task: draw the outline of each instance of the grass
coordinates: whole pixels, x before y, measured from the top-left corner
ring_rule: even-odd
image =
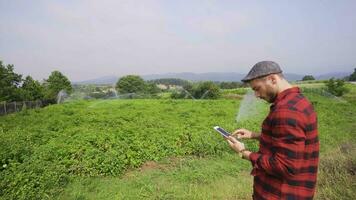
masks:
[[[347,200],[355,198],[356,190],[355,174],[356,172],[356,160],[355,156],[356,152],[356,143],[344,143],[326,154],[322,157],[321,156],[318,178],[318,186],[319,190],[317,194],[317,199],[322,199],[329,200],[327,199]]]
[[[168,163],[164,160],[159,162],[151,168],[146,168],[130,171],[122,178],[106,177],[108,178],[79,178],[74,181],[58,199],[117,199],[249,199],[251,192],[252,184],[252,180],[247,171],[249,167],[247,162],[242,162],[236,155],[227,153],[220,157],[199,158],[191,157],[176,158]]]

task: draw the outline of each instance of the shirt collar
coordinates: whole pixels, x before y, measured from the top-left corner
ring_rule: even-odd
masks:
[[[285,90],[284,90],[278,94],[273,104],[275,104],[284,98],[288,95],[292,93],[300,93],[300,88],[298,87],[291,87],[293,88],[289,88]]]

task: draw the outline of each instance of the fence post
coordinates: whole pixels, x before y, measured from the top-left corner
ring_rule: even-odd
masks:
[[[14,102],[15,112],[17,112],[17,110],[16,101]]]
[[[6,100],[4,103],[4,107],[5,115],[7,114],[6,107]]]

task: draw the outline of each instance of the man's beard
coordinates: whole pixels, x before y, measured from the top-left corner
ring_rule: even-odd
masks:
[[[276,93],[275,93],[271,91],[269,92],[267,92],[265,100],[269,103],[274,103],[275,100],[277,96]]]

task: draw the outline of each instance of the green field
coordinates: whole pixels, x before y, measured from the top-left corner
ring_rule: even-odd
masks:
[[[0,117],[0,178],[0,199],[251,199],[252,179],[249,174],[251,167],[247,161],[239,159],[222,138],[211,127],[218,124],[230,131],[242,127],[257,131],[268,110],[268,104],[262,104],[259,114],[249,120],[236,123],[236,116],[240,103],[240,99],[202,100],[153,100],[141,100],[112,100],[76,101],[35,110],[27,110],[16,114]],[[335,98],[317,93],[306,93],[314,105],[318,114],[321,151],[317,199],[351,199],[356,195],[355,170],[356,160],[351,155],[355,155],[356,127],[356,85],[348,85],[351,92],[341,99]],[[257,142],[248,141],[247,148],[257,150]]]

